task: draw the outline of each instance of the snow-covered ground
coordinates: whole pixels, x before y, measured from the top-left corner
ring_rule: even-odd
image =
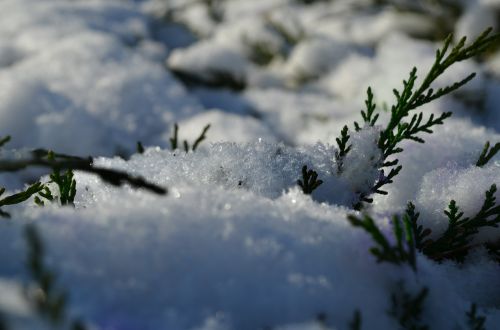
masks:
[[[401,282],[413,297],[425,286],[429,289],[420,320],[432,329],[468,329],[466,313],[473,302],[486,317],[486,329],[500,329],[500,266],[482,246],[472,250],[462,264],[450,260],[439,263],[419,253],[417,273],[408,266],[377,262],[369,250],[374,244],[369,236],[346,220],[358,195],[377,181],[380,152],[377,146],[378,126],[351,133],[352,148],[338,173],[336,138],[344,125],[359,121],[368,85],[372,87],[379,109],[393,102],[392,88],[399,88],[413,66],[423,73],[432,65],[440,40],[449,32],[474,37],[488,26],[498,25],[500,0],[462,0],[445,7],[446,1],[386,1],[352,0],[320,1],[274,0],[169,1],[165,0],[0,0],[0,136],[11,135],[13,140],[0,150],[2,159],[12,154],[9,149],[44,148],[82,156],[95,155],[95,165],[124,170],[169,188],[165,197],[126,187],[110,187],[95,176],[77,172],[75,208],[54,205],[37,206],[31,201],[5,208],[13,217],[0,223],[0,318],[12,329],[50,329],[24,294],[30,278],[26,265],[27,247],[23,233],[26,224],[34,222],[46,246],[46,263],[57,275],[57,286],[67,291],[69,314],[82,318],[89,329],[349,329],[356,309],[361,313],[362,329],[400,329],[397,320],[390,315],[391,295],[401,291]],[[482,58],[456,64],[435,83],[437,87],[449,85],[476,71],[477,77],[457,92],[422,107],[425,114],[453,111],[453,117],[424,137],[426,143],[405,142],[399,160],[403,168],[392,184],[385,186],[388,195],[373,195],[374,202],[365,209],[389,238],[391,231],[390,219],[412,201],[420,214],[421,223],[438,235],[446,229],[447,219],[443,212],[453,198],[467,217],[481,209],[485,192],[494,183],[500,186],[500,155],[481,168],[474,165],[486,141],[500,142],[500,52],[496,46]],[[179,124],[179,140],[194,141],[206,124],[212,125],[196,153],[169,149],[174,122]],[[303,164],[315,170],[324,182],[312,195],[305,195],[297,184]],[[1,173],[0,182],[13,191],[36,173]],[[477,234],[473,244],[500,241],[500,228],[486,228]],[[135,153],[137,140],[147,147],[143,154]],[[381,112],[382,124],[388,114]]]

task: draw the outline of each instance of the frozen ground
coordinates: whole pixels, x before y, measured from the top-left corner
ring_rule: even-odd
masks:
[[[449,32],[473,37],[487,26],[496,26],[500,11],[499,0],[462,0],[445,7],[446,1],[383,1],[377,6],[368,0],[307,1],[289,0],[215,0],[210,8],[204,1],[128,0],[1,0],[0,5],[0,135],[12,135],[12,141],[0,151],[1,157],[10,157],[9,148],[48,148],[72,154],[99,156],[94,163],[140,175],[169,189],[167,197],[127,188],[110,187],[92,175],[77,173],[75,208],[50,205],[40,208],[31,201],[5,209],[13,218],[0,222],[0,317],[13,329],[50,329],[27,300],[23,290],[30,281],[26,265],[25,224],[35,223],[46,245],[46,262],[57,274],[57,285],[69,292],[69,314],[81,317],[91,329],[349,329],[356,309],[362,314],[362,329],[400,329],[397,320],[390,316],[391,294],[401,292],[401,282],[413,296],[425,286],[429,289],[421,319],[432,329],[469,329],[465,315],[473,302],[486,317],[486,329],[500,329],[500,266],[482,246],[473,250],[462,263],[433,261],[422,254],[417,254],[418,269],[377,262],[368,250],[374,244],[365,232],[351,226],[346,219],[357,196],[379,178],[374,164],[381,155],[375,143],[381,128],[367,128],[351,134],[352,150],[344,160],[342,175],[337,174],[335,139],[344,125],[359,121],[367,86],[372,86],[379,108],[393,101],[392,88],[399,87],[414,65],[424,73],[432,63],[439,39]],[[474,71],[478,76],[458,92],[423,107],[425,113],[453,112],[454,116],[425,137],[426,144],[407,142],[399,157],[403,170],[387,188],[388,196],[374,195],[374,204],[366,208],[389,237],[391,216],[404,210],[408,201],[413,201],[421,215],[421,222],[438,236],[448,223],[443,211],[453,198],[468,217],[481,209],[485,191],[494,183],[500,186],[500,159],[498,155],[482,168],[474,165],[486,141],[500,142],[500,53],[497,47],[480,59],[457,64],[435,84],[439,87],[453,83]],[[170,151],[169,138],[177,121],[181,140],[194,141],[206,124],[212,125],[197,152]],[[304,164],[315,170],[324,182],[311,196],[304,195],[296,183]],[[0,182],[13,191],[36,172],[0,175]],[[479,232],[473,244],[499,243],[500,229],[486,228]],[[144,154],[134,153],[137,140],[147,147]],[[327,318],[317,322],[318,314]]]

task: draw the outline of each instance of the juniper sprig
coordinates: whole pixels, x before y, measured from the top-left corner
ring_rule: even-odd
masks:
[[[67,324],[69,329],[76,330],[84,330],[86,328],[82,321],[77,319],[71,320],[67,315],[67,294],[64,290],[56,288],[56,282],[57,278],[54,272],[48,268],[45,262],[45,246],[38,231],[34,225],[27,225],[24,233],[28,248],[27,268],[33,280],[33,284],[27,287],[26,292],[29,301],[32,302],[41,318],[45,319],[54,327],[59,327]]]
[[[349,324],[349,329],[352,330],[361,330],[362,326],[362,318],[361,313],[357,308],[354,313],[353,317],[350,323]]]
[[[369,203],[373,203],[373,198],[368,197],[373,193],[376,193],[386,195],[389,193],[387,191],[380,189],[384,186],[388,184],[393,183],[393,178],[398,175],[402,168],[402,166],[400,165],[394,168],[391,168],[388,175],[385,175],[384,169],[380,169],[379,173],[379,177],[370,191],[366,192],[359,193],[357,202],[352,205],[355,210],[359,210],[363,207],[363,202]]]
[[[421,251],[431,258],[436,260],[449,259],[462,260],[463,258],[472,247],[471,242],[480,229],[486,227],[498,227],[500,223],[500,205],[497,205],[495,195],[497,188],[494,183],[485,193],[485,199],[481,208],[478,213],[470,217],[464,217],[464,213],[460,211],[460,209],[454,200],[451,200],[447,208],[444,212],[448,218],[448,227],[442,235],[434,240],[428,240],[422,244]]]
[[[393,246],[376,225],[374,219],[367,215],[360,218],[353,215],[348,216],[348,219],[353,226],[362,228],[370,235],[377,246],[370,249],[370,252],[376,256],[378,262],[390,262],[396,264],[402,264],[409,263],[416,271],[416,262],[415,255],[417,250],[432,259],[439,261],[446,259],[451,259],[460,262],[474,245],[472,243],[475,235],[484,227],[500,227],[500,206],[496,202],[497,187],[494,183],[485,193],[485,197],[482,207],[474,216],[464,218],[464,213],[460,209],[455,200],[451,200],[447,208],[444,212],[448,219],[448,227],[438,238],[430,238],[432,231],[419,224],[420,213],[416,211],[415,206],[409,202],[401,221],[397,215],[393,217],[393,233],[397,244]],[[490,244],[485,244],[493,254],[500,250],[497,246]]]
[[[30,167],[41,167],[54,170],[56,169],[63,170],[82,171],[99,176],[105,182],[117,186],[128,184],[135,188],[145,189],[151,192],[162,195],[167,194],[167,189],[158,185],[151,183],[140,177],[131,175],[123,171],[94,166],[91,158],[88,159],[54,153],[54,160],[46,159],[47,152],[43,153],[36,149],[32,154],[31,158],[12,160],[8,160],[0,159],[0,172],[14,172],[23,170]]]
[[[431,229],[424,229],[423,226],[418,224],[418,221],[420,214],[419,212],[416,212],[415,206],[413,203],[409,202],[406,209],[405,214],[410,223],[412,227],[413,234],[415,243],[415,248],[420,251],[422,250],[424,245],[427,244],[426,239],[431,233]]]
[[[336,141],[338,149],[335,153],[335,157],[337,162],[337,173],[339,174],[342,172],[343,168],[343,160],[344,158],[351,149],[353,145],[348,145],[348,140],[349,142],[350,137],[348,134],[348,128],[346,124],[341,131],[341,136],[338,138],[336,138]]]
[[[190,147],[188,141],[184,139],[183,144],[184,150],[187,154],[190,150],[194,152],[198,147],[200,143],[206,139],[206,134],[209,129],[211,125],[207,124],[203,129],[199,136],[194,142],[192,146],[193,147]],[[174,126],[174,131],[172,137],[170,138],[171,150],[176,150],[179,146],[178,132],[179,128],[177,123],[175,123]]]
[[[376,108],[376,104],[374,102],[374,95],[371,89],[371,87],[368,87],[367,92],[367,97],[365,101],[366,111],[362,110],[361,109],[361,114],[363,121],[364,124],[370,126],[375,126],[376,123],[379,117],[379,113],[375,113]],[[355,129],[356,131],[360,131],[361,129],[360,125],[356,122],[354,122]],[[347,126],[344,127],[347,128]]]
[[[145,152],[145,149],[141,141],[137,141],[136,145],[136,149],[137,153],[142,154]]]
[[[12,205],[19,204],[27,200],[32,196],[38,193],[43,189],[44,189],[44,185],[40,182],[36,182],[23,191],[8,196],[0,199],[0,216],[8,218],[10,214],[2,210],[1,211],[1,207],[8,205]],[[5,192],[5,188],[0,188],[0,197]]]
[[[28,245],[28,255],[27,266],[37,288],[37,290],[27,290],[33,294],[27,296],[33,301],[37,310],[42,317],[47,319],[53,324],[60,324],[64,315],[67,298],[65,293],[60,291],[55,288],[55,274],[47,268],[44,261],[45,247],[37,230],[33,225],[28,225],[25,230],[25,238]]]
[[[485,324],[486,320],[486,318],[487,317],[478,315],[477,310],[477,306],[473,302],[470,309],[467,313],[466,311],[467,322],[468,328],[471,330],[486,330]]]
[[[406,264],[410,265],[413,270],[417,271],[416,258],[416,252],[414,238],[410,220],[407,216],[404,216],[402,220],[397,216],[394,216],[392,220],[392,232],[396,241],[394,245],[388,240],[378,227],[373,219],[369,215],[365,214],[361,219],[353,215],[348,215],[348,220],[353,226],[362,228],[371,236],[376,246],[370,248],[370,252],[377,258],[377,262],[387,262],[399,265]]]
[[[192,151],[195,151],[201,142],[205,140],[206,138],[206,133],[210,127],[212,125],[208,124],[203,128],[203,129],[201,133],[198,138],[197,138],[193,144],[192,149]]]
[[[493,147],[490,148],[490,143],[491,142],[487,141],[476,163],[476,166],[481,167],[487,164],[500,150],[500,142],[496,143]]]
[[[318,175],[316,171],[312,170],[313,169],[308,170],[307,165],[302,166],[302,180],[297,180],[297,184],[302,188],[303,193],[309,195],[323,183],[323,181],[322,180],[318,180]]]
[[[4,146],[7,143],[11,140],[11,136],[6,136],[2,138],[0,138],[0,147]]]
[[[391,308],[388,312],[389,316],[390,316],[397,320],[401,328],[401,329],[414,330],[429,330],[428,326],[422,323],[422,314],[424,310],[424,303],[428,295],[429,291],[427,287],[423,287],[416,295],[413,295],[406,290],[403,282],[399,282],[397,291],[391,295]]]
[[[61,173],[56,169],[50,176],[52,182],[56,183],[58,187],[59,191],[59,197],[61,205],[74,205],[74,200],[76,193],[76,180],[74,180],[74,175],[72,170],[68,169],[65,173],[61,175]]]
[[[435,126],[443,124],[445,120],[451,116],[452,112],[445,112],[438,116],[431,114],[425,119],[423,112],[413,112],[418,108],[455,91],[466,84],[475,77],[475,72],[450,85],[435,90],[432,85],[449,67],[456,63],[473,57],[483,52],[497,42],[500,38],[500,34],[492,34],[492,29],[490,28],[481,33],[471,44],[466,45],[466,37],[462,38],[456,45],[452,46],[453,36],[449,35],[445,40],[443,46],[436,51],[435,60],[432,66],[419,84],[417,82],[417,68],[412,69],[407,79],[403,81],[403,86],[401,90],[394,89],[393,91],[396,101],[390,108],[390,117],[388,123],[382,128],[377,144],[382,153],[382,157],[378,165],[379,170],[397,167],[395,171],[389,180],[384,180],[385,176],[381,175],[382,180],[378,180],[368,194],[359,195],[359,201],[353,204],[360,206],[362,202],[369,202],[373,200],[367,196],[374,193],[387,193],[381,187],[390,183],[400,170],[399,160],[391,158],[402,151],[401,143],[406,140],[422,143],[426,142],[420,135],[424,133],[431,134]],[[365,126],[373,126],[377,123],[378,117],[372,91],[368,87],[366,103],[366,110],[360,111]],[[348,130],[345,126],[341,133],[341,137],[337,139],[338,148],[337,163],[343,165],[343,159],[350,149],[347,145],[349,138]],[[355,121],[354,126],[357,131],[361,130],[361,126]],[[487,159],[490,153],[481,158]],[[494,147],[493,154],[497,152]]]
[[[492,28],[489,28],[479,35],[470,45],[466,46],[466,37],[461,38],[455,46],[450,47],[454,36],[450,35],[445,39],[443,47],[437,50],[434,63],[418,87],[416,87],[417,73],[417,68],[413,68],[407,80],[403,81],[403,87],[401,91],[393,90],[397,102],[391,108],[391,114],[389,122],[381,133],[378,143],[379,148],[383,151],[384,159],[403,150],[399,145],[403,140],[409,139],[420,143],[424,143],[423,139],[416,135],[420,133],[432,133],[431,127],[443,124],[443,120],[451,116],[451,112],[445,112],[435,119],[433,114],[423,123],[423,112],[413,114],[409,122],[403,120],[410,116],[411,111],[455,91],[473,79],[476,74],[472,73],[463,79],[448,86],[435,90],[431,87],[433,82],[445,72],[452,65],[480,54],[499,40],[500,34],[491,35]]]

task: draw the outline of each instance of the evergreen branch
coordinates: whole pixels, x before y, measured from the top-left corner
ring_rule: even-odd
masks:
[[[397,146],[404,140],[412,140],[419,143],[424,143],[425,141],[416,134],[425,133],[431,134],[433,132],[430,127],[443,124],[445,119],[451,117],[452,113],[450,112],[445,112],[435,119],[433,114],[430,115],[426,122],[422,125],[423,113],[413,115],[409,123],[404,123],[398,124],[395,135],[393,132],[389,132],[388,139],[382,146],[379,140],[379,146],[383,152],[383,159],[385,160],[391,155],[402,152],[404,150]]]
[[[8,328],[8,324],[6,319],[2,312],[0,310],[0,330],[6,330],[10,329]]]
[[[376,104],[374,102],[374,96],[372,92],[371,87],[368,87],[367,92],[367,99],[365,100],[366,112],[363,110],[361,110],[361,114],[364,124],[368,126],[375,126],[376,123],[379,117],[379,113],[375,113],[376,108]],[[360,132],[361,128],[357,122],[354,122],[355,130]]]
[[[192,147],[192,151],[194,152],[197,148],[200,143],[204,140],[206,139],[206,133],[210,127],[212,125],[208,124],[203,128],[203,129],[200,135],[195,141]]]
[[[335,157],[337,162],[337,173],[339,174],[342,172],[343,168],[343,160],[344,158],[351,149],[353,145],[348,145],[348,142],[350,138],[350,136],[348,133],[348,128],[346,124],[341,131],[341,135],[340,138],[336,138],[336,144],[337,142],[338,149],[335,153]]]
[[[19,204],[27,200],[32,196],[44,189],[44,185],[39,182],[36,182],[28,187],[27,189],[21,192],[8,196],[4,198],[0,199],[0,216],[8,218],[10,214],[6,212],[1,210],[1,207],[8,205],[12,205]],[[0,188],[0,196],[5,192],[5,188]]]
[[[388,312],[389,315],[398,321],[401,329],[414,330],[427,330],[430,328],[422,323],[421,319],[424,308],[424,302],[428,295],[429,291],[427,287],[423,287],[418,293],[417,295],[413,296],[405,290],[404,282],[400,282],[398,290],[391,295],[391,308]]]
[[[142,154],[144,153],[145,149],[143,145],[140,141],[137,141],[136,148],[137,153]]]
[[[432,113],[425,121],[422,112],[414,114],[407,120],[412,111],[426,104],[451,93],[462,87],[475,77],[474,73],[448,86],[434,90],[432,85],[449,67],[458,62],[474,57],[495,44],[500,38],[500,34],[492,34],[492,29],[488,28],[470,44],[466,46],[466,37],[462,38],[455,46],[451,45],[453,39],[451,35],[444,41],[444,45],[436,51],[435,60],[432,66],[425,76],[421,83],[417,86],[417,68],[412,69],[407,79],[403,81],[403,86],[401,90],[394,89],[393,91],[396,101],[390,108],[390,120],[380,134],[377,144],[382,153],[382,158],[379,163],[378,167],[390,167],[398,165],[398,160],[389,160],[390,156],[402,152],[401,143],[405,140],[410,140],[424,144],[424,139],[419,135],[423,133],[431,134],[434,126],[443,124],[445,119],[449,118],[453,113],[446,112],[436,117]],[[376,106],[373,101],[373,95],[371,88],[367,88],[366,111],[362,110],[361,115],[365,125],[372,126],[377,122],[378,116],[375,112]],[[341,133],[341,137],[337,139],[338,151],[336,155],[339,175],[343,164],[342,160],[349,150],[347,146],[347,130],[345,126]],[[371,203],[374,199],[367,197],[373,193],[384,194],[388,193],[378,188],[388,183],[379,179],[368,194],[360,194],[358,201],[354,203],[354,207],[361,208],[363,202]],[[487,156],[492,156],[498,151],[495,146],[490,154],[486,154],[480,159],[485,160]],[[357,131],[362,129],[356,121],[354,125]],[[400,168],[391,179],[399,173]]]
[[[193,144],[191,149],[187,140],[184,140],[183,143],[184,150],[187,154],[190,150],[190,149],[194,152],[198,147],[201,142],[206,139],[206,133],[210,127],[212,125],[208,124],[203,129],[201,133],[197,139],[196,139]],[[179,128],[176,122],[174,125],[174,130],[173,135],[170,139],[171,146],[171,150],[176,150],[178,147],[179,142],[178,137],[178,132]]]
[[[72,170],[68,169],[65,174],[61,175],[57,167],[50,176],[52,182],[56,183],[59,189],[59,198],[62,205],[74,205],[74,199],[76,195],[76,181],[73,179],[74,175]]]
[[[93,158],[89,156],[87,158],[71,155],[60,153],[54,152],[53,150],[49,150],[41,148],[39,148],[31,151],[32,156],[36,158],[42,158],[46,157],[51,160],[59,160],[78,161],[91,163],[93,162]]]
[[[271,63],[275,56],[279,55],[269,42],[265,41],[261,41],[259,40],[255,41],[251,40],[245,33],[242,38],[242,42],[246,47],[248,51],[250,60],[254,63],[260,66],[265,66]]]
[[[398,216],[394,216],[392,222],[393,227],[392,231],[397,244],[392,245],[389,241],[376,225],[374,221],[370,216],[365,214],[362,219],[352,215],[348,215],[348,220],[353,226],[362,228],[371,236],[376,246],[370,248],[370,252],[377,258],[377,262],[387,262],[399,265],[404,264],[409,264],[415,272],[417,268],[416,263],[415,243],[410,220],[404,216],[402,222]]]
[[[464,213],[462,213],[454,200],[450,201],[448,208],[444,212],[448,219],[448,226],[445,232],[439,238],[425,242],[420,248],[422,252],[431,258],[436,260],[449,259],[461,260],[473,246],[471,244],[474,236],[478,233],[481,228],[488,227],[498,227],[500,223],[500,205],[497,205],[495,194],[497,189],[494,183],[485,194],[485,199],[481,208],[477,214],[471,217],[464,217]]]
[[[415,207],[413,203],[409,202],[406,209],[405,214],[408,220],[411,225],[413,234],[415,241],[415,248],[420,251],[421,251],[426,242],[425,238],[431,234],[431,229],[424,229],[423,226],[418,224],[418,220],[420,213],[415,211]]]
[[[39,182],[38,182],[31,185],[24,191],[11,195],[0,200],[0,207],[7,205],[12,205],[21,203],[27,200],[33,195],[37,193],[45,187]],[[3,187],[2,190],[4,190]]]
[[[322,180],[318,180],[318,175],[316,171],[307,169],[307,165],[302,166],[302,180],[297,180],[297,184],[301,187],[304,194],[309,195],[323,183],[323,181]]]
[[[42,191],[38,192],[38,196],[35,196],[34,200],[35,204],[39,205],[40,206],[44,206],[45,204],[40,197],[41,197],[49,201],[49,202],[53,202],[54,200],[55,199],[50,190],[47,186],[45,186]]]
[[[490,143],[491,142],[487,141],[476,163],[476,166],[481,167],[487,164],[500,150],[500,142],[496,143],[493,147],[490,148]]]
[[[481,316],[477,314],[477,308],[476,304],[472,303],[470,311],[466,312],[467,322],[468,328],[471,330],[486,330],[485,324],[486,320],[486,316]]]
[[[393,183],[393,178],[398,175],[402,168],[401,165],[391,169],[388,175],[386,176],[384,171],[382,168],[379,172],[379,178],[371,189],[367,192],[363,192],[358,194],[358,201],[352,205],[355,210],[361,210],[364,202],[368,203],[372,203],[373,199],[369,197],[371,194],[376,193],[387,196],[388,192],[380,189],[385,185]],[[397,161],[392,163],[393,165],[397,164]]]
[[[36,289],[27,288],[26,292],[28,298],[35,306],[39,315],[50,323],[54,327],[69,323],[70,329],[77,330],[82,330],[87,329],[80,320],[68,320],[67,311],[67,294],[64,290],[56,289],[56,274],[46,266],[44,261],[45,253],[45,247],[37,230],[34,225],[27,225],[24,233],[28,248],[27,266],[30,274],[34,281],[33,285]]]
[[[0,138],[0,147],[4,146],[7,143],[11,140],[11,136],[6,136],[2,138]]]
[[[149,182],[138,176],[132,176],[125,172],[117,170],[92,166],[92,163],[87,160],[79,160],[57,159],[57,154],[55,160],[49,160],[44,158],[38,157],[35,153],[31,159],[19,160],[0,160],[0,172],[14,172],[22,170],[29,167],[40,167],[52,169],[81,171],[97,175],[104,181],[115,186],[119,186],[126,183],[135,188],[140,188],[145,189],[157,194],[163,195],[167,193],[167,189],[158,185]]]
[[[361,313],[357,308],[354,313],[353,317],[350,323],[349,324],[349,329],[352,330],[361,330],[362,328],[362,320]]]
[[[47,269],[43,261],[45,252],[45,248],[36,228],[32,225],[28,225],[25,230],[25,236],[28,246],[28,259],[27,264],[30,274],[35,282],[37,287],[40,291],[31,296],[40,315],[51,323],[56,325],[60,324],[65,313],[65,308],[67,299],[66,294],[55,289],[55,276],[53,272]]]
[[[442,48],[437,50],[434,63],[422,82],[418,88],[414,88],[417,77],[417,69],[413,68],[407,81],[402,82],[404,86],[401,92],[394,90],[397,102],[391,109],[391,117],[389,123],[386,128],[381,134],[381,138],[379,142],[379,147],[390,143],[390,133],[401,123],[404,118],[408,116],[410,111],[450,93],[461,87],[474,78],[474,74],[469,75],[464,79],[451,85],[435,91],[431,88],[432,83],[448,69],[452,65],[456,63],[473,57],[486,50],[499,40],[500,35],[490,35],[493,29],[489,28],[474,40],[469,46],[465,47],[466,38],[464,37],[449,51],[453,36],[451,35],[446,39]]]
[[[336,139],[337,144],[339,149],[338,154],[339,157],[343,157],[347,155],[347,154],[350,150],[352,146],[353,145],[347,145],[348,141],[349,141],[350,137],[348,134],[348,128],[346,124],[341,131],[341,137]]]
[[[176,150],[178,146],[178,125],[176,122],[174,125],[174,129],[173,136],[169,139],[170,141],[171,146],[171,150]]]

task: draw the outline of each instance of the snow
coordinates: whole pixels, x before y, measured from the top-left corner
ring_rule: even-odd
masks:
[[[39,208],[31,199],[20,205],[1,207],[13,217],[0,223],[0,321],[5,320],[10,329],[50,329],[29,300],[33,284],[26,265],[27,247],[23,232],[28,223],[36,226],[46,246],[45,264],[56,274],[56,286],[68,292],[68,316],[82,318],[91,329],[346,329],[359,309],[364,329],[399,329],[397,321],[389,315],[391,294],[401,292],[401,284],[414,295],[426,286],[429,290],[421,320],[434,329],[466,329],[466,313],[474,302],[491,330],[500,324],[498,264],[480,244],[499,242],[499,228],[483,228],[474,239],[475,246],[461,264],[453,261],[436,262],[417,252],[417,273],[406,265],[378,263],[368,250],[375,245],[370,235],[348,223],[348,214],[363,215],[352,208],[360,194],[368,193],[380,175],[377,169],[383,159],[376,142],[389,116],[383,109],[394,102],[393,88],[399,88],[413,66],[417,66],[421,82],[441,43],[435,40],[447,29],[472,38],[487,25],[495,25],[500,2],[491,0],[456,2],[462,11],[441,26],[435,22],[446,9],[422,4],[417,11],[407,11],[365,0],[305,3],[290,0],[216,1],[217,20],[204,2],[147,0],[5,0],[0,3],[0,135],[12,134],[12,141],[0,149],[1,160],[27,158],[30,149],[39,147],[82,156],[94,155],[93,165],[122,170],[168,188],[166,197],[127,187],[113,187],[92,175],[76,172],[77,190],[74,209],[53,203]],[[420,215],[421,224],[432,230],[432,239],[447,229],[445,210],[452,198],[467,217],[481,209],[485,193],[493,183],[500,187],[500,154],[483,167],[474,166],[486,141],[500,142],[499,100],[500,54],[496,48],[484,57],[455,65],[434,85],[441,88],[477,71],[477,77],[456,93],[423,107],[424,116],[452,111],[455,115],[423,136],[425,144],[406,141],[397,157],[403,168],[392,184],[384,185],[387,195],[372,195],[374,203],[364,208],[392,243],[391,219],[413,201]],[[44,171],[31,170],[18,173],[0,173],[0,184],[8,188],[6,195],[19,191],[27,182],[50,180]],[[363,126],[360,115],[368,86],[372,87],[381,117],[375,127]],[[297,184],[303,165],[316,171],[323,184],[306,196]],[[336,140],[345,124],[349,126],[351,148],[339,169]],[[207,137],[195,152],[184,152],[181,141],[194,142],[208,123]],[[275,54],[268,63],[257,63],[255,45],[264,45]],[[174,124],[178,123],[180,149],[169,150]],[[138,140],[147,148],[142,154],[134,153]],[[398,1],[403,9],[416,4],[409,1]],[[353,121],[361,123],[362,129],[354,132]]]
[[[85,5],[81,2],[73,5],[67,2],[38,3],[7,1],[1,4],[4,15],[0,28],[3,40],[8,40],[11,47],[23,55],[0,72],[0,83],[2,87],[0,111],[2,133],[12,135],[14,147],[31,146],[50,148],[82,155],[94,154],[111,155],[118,149],[132,150],[137,140],[157,144],[165,126],[200,110],[199,105],[169,73],[161,69],[162,55],[159,61],[151,60],[152,41],[145,47],[138,39],[147,38],[148,19],[126,4],[101,4],[94,2]],[[73,137],[81,143],[70,146],[66,143]],[[138,43],[140,51],[131,51],[132,43]],[[147,46],[150,48],[149,55],[145,55]],[[29,3],[30,11],[24,9]],[[59,136],[52,132],[63,132]]]

